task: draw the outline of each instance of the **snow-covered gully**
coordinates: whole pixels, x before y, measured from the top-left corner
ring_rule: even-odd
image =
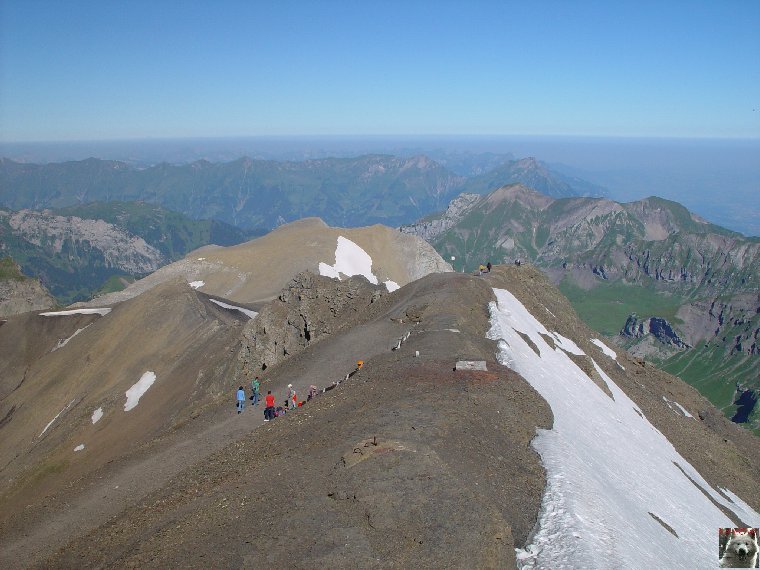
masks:
[[[708,568],[717,566],[717,528],[735,526],[716,504],[735,514],[735,519],[751,526],[760,526],[760,515],[730,491],[713,489],[598,365],[593,364],[614,397],[607,395],[565,353],[578,348],[544,327],[509,291],[495,288],[497,302],[490,305],[491,328],[487,336],[499,342],[498,360],[522,375],[548,402],[555,418],[552,430],[540,430],[532,445],[540,455],[547,472],[547,483],[537,527],[526,548],[516,552],[520,568]],[[542,335],[559,340],[550,346]],[[521,334],[533,341],[532,348]]]

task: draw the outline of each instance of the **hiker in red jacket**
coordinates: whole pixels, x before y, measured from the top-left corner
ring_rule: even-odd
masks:
[[[265,406],[264,413],[265,421],[269,421],[274,418],[275,399],[270,390],[269,389],[265,398]]]

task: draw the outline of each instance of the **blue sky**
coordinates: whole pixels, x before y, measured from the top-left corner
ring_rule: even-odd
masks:
[[[210,2],[155,0],[149,2],[0,0],[0,141],[285,135],[388,134],[496,134],[711,137],[760,137],[760,0],[627,2],[345,1]]]

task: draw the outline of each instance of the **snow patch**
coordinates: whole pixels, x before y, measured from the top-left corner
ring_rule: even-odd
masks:
[[[755,528],[759,526],[756,512],[746,503],[736,495],[726,488],[719,488],[729,499],[734,505],[732,509],[734,512],[738,514],[740,519],[751,524],[751,526]]]
[[[201,280],[199,281],[195,281],[189,282],[190,287],[194,288],[192,289],[197,289],[205,285],[205,282]]]
[[[600,340],[595,338],[590,340],[592,343],[601,349],[604,354],[614,360],[617,360],[616,352],[611,349]]]
[[[674,401],[673,404],[678,407],[681,411],[686,417],[693,418],[694,416],[687,411],[684,407],[677,402]]]
[[[85,445],[84,444],[80,444],[74,448],[75,453],[76,452],[81,451],[85,449]]]
[[[45,427],[39,435],[38,437],[41,437],[61,415],[62,414],[73,404],[75,400],[73,400],[67,404]]]
[[[369,281],[374,284],[378,284],[378,279],[372,272],[372,259],[366,251],[350,240],[340,235],[337,240],[337,245],[335,253],[335,264],[331,266],[325,263],[319,263],[319,271],[321,275],[340,279],[341,273],[347,276],[363,275]]]
[[[100,407],[93,412],[91,419],[93,424],[97,423],[103,416],[103,411],[102,407]]]
[[[693,415],[688,412],[683,406],[678,403],[674,401],[670,400],[664,396],[661,397],[666,403],[671,410],[676,411],[672,406],[676,406],[682,415],[687,416],[685,417],[693,418]]]
[[[498,359],[522,375],[550,405],[555,420],[552,430],[539,430],[532,444],[540,455],[547,473],[547,483],[536,530],[525,549],[517,549],[518,567],[523,568],[656,568],[715,567],[717,560],[715,545],[716,528],[735,526],[715,504],[741,514],[740,519],[752,526],[760,525],[760,515],[739,500],[728,500],[710,486],[647,419],[634,402],[594,363],[596,369],[613,395],[613,400],[599,389],[562,349],[551,347],[541,335],[546,330],[512,294],[505,290],[494,289],[497,302],[490,305],[491,327],[487,336],[498,341]],[[678,538],[652,517],[651,512],[672,528]],[[526,336],[539,349],[540,357],[518,332]],[[564,350],[568,344],[563,338],[560,345]]]
[[[232,310],[237,310],[246,315],[251,319],[255,318],[258,314],[257,312],[241,307],[236,306],[212,299],[208,299],[212,302],[224,308]]]
[[[149,371],[144,373],[137,383],[136,383],[125,392],[127,400],[124,407],[124,412],[129,411],[137,406],[140,399],[155,381],[156,377],[155,372]]]
[[[71,336],[65,339],[60,339],[55,347],[50,351],[53,352],[64,347],[68,342],[87,328],[93,323],[90,323],[84,327],[76,330]]]
[[[571,340],[563,336],[556,332],[550,332],[551,336],[555,339],[560,348],[572,354],[579,356],[585,355],[585,353]]]
[[[65,316],[77,314],[99,314],[103,316],[107,315],[113,309],[109,308],[81,308],[79,309],[67,310],[63,311],[49,312],[39,313],[39,316]]]
[[[386,287],[389,292],[392,292],[399,289],[400,287],[397,283],[391,280],[388,280],[383,283],[387,286]]]

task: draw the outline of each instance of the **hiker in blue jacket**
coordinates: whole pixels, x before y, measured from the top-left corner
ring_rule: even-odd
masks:
[[[240,414],[244,408],[246,395],[243,386],[240,386],[237,392],[237,413]]]

